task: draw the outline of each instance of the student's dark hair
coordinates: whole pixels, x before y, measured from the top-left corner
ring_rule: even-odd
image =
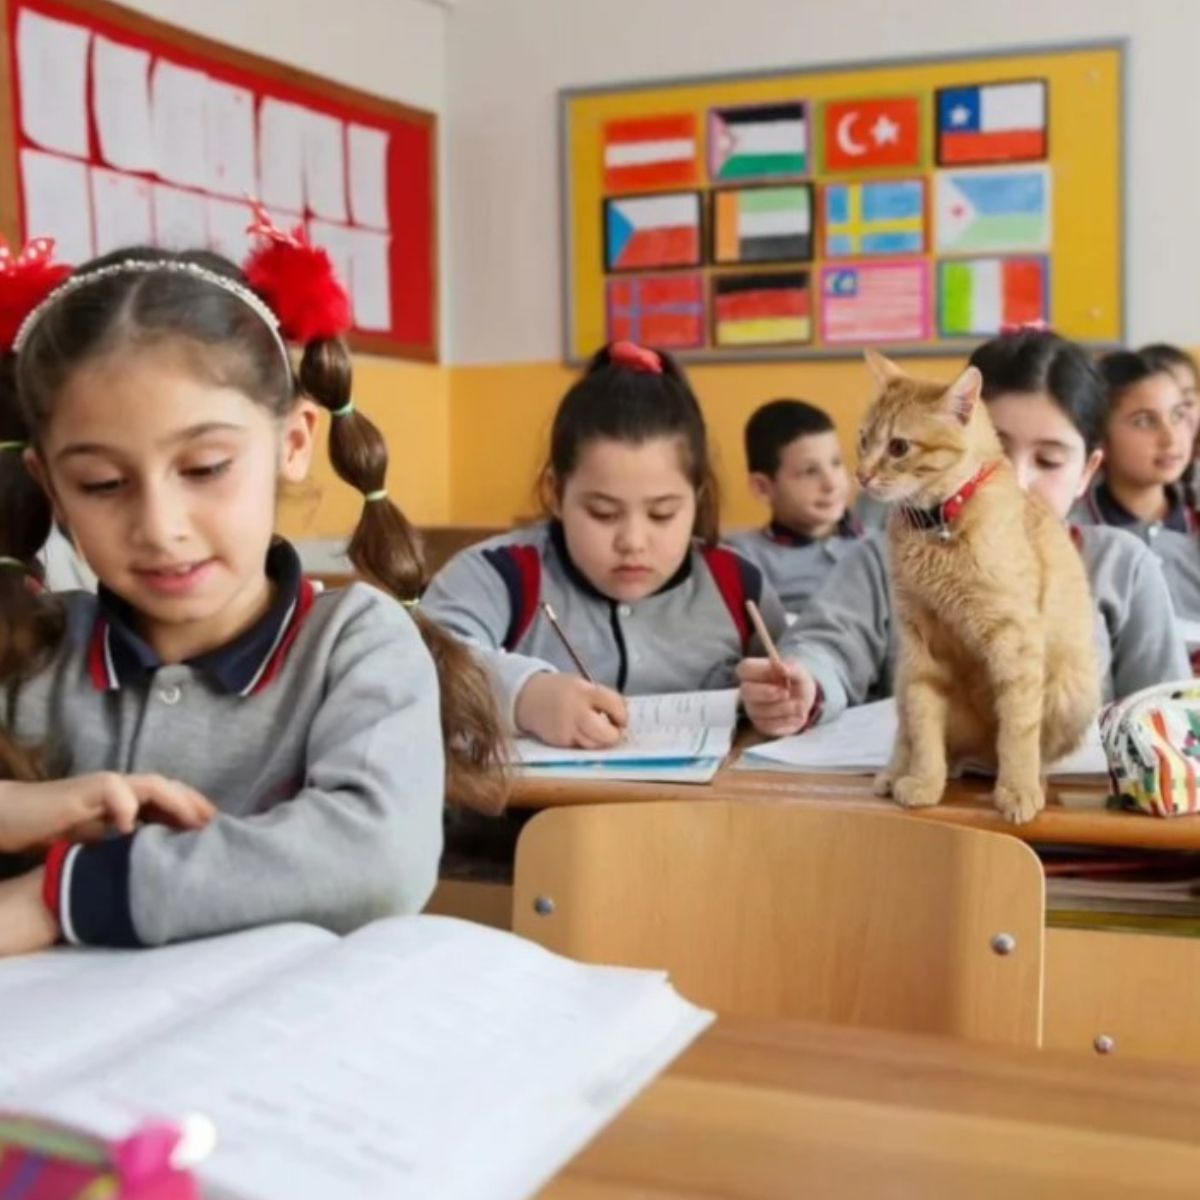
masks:
[[[748,471],[774,477],[779,467],[782,453],[787,445],[798,438],[835,431],[834,422],[824,410],[805,401],[796,399],[782,398],[763,404],[750,417],[743,432]]]
[[[303,392],[331,413],[345,408],[351,397],[351,359],[342,339],[315,339],[304,347],[298,372],[293,374],[273,330],[246,300],[182,266],[190,263],[248,288],[243,274],[229,261],[208,252],[174,253],[136,246],[90,262],[76,272],[96,276],[51,302],[33,328],[15,364],[9,352],[0,373],[0,440],[24,440],[37,452],[40,434],[65,383],[83,365],[114,352],[127,353],[158,345],[168,346],[200,380],[239,390],[279,419],[287,415]],[[469,651],[414,608],[413,615],[437,666],[448,767],[447,793],[454,802],[489,812],[501,809],[507,785],[498,711],[487,676]],[[329,451],[336,473],[365,497],[347,553],[360,572],[399,600],[416,601],[426,580],[418,537],[404,515],[390,500],[365,501],[366,495],[383,489],[389,459],[383,436],[368,418],[355,409],[331,420]],[[54,649],[63,631],[60,607],[49,593],[34,594],[19,571],[0,569],[0,679],[16,682],[37,670]],[[18,558],[36,574],[36,557],[50,530],[50,506],[15,454],[0,454],[0,504],[6,517],[0,525],[0,555]],[[40,778],[38,756],[0,727],[0,771],[14,778]],[[104,267],[134,260],[179,264],[176,269],[101,272]]]
[[[1140,348],[1136,353],[1157,372],[1168,372],[1181,366],[1191,372],[1194,378],[1200,381],[1200,370],[1195,359],[1189,353],[1177,346],[1166,343],[1152,343]]]
[[[1090,355],[1079,345],[1050,331],[1025,330],[995,338],[976,348],[968,361],[981,372],[983,378],[982,395],[985,401],[1007,393],[1047,393],[1081,434],[1088,453],[1098,448],[1102,440],[1106,403],[1106,391],[1103,377]]]
[[[610,356],[611,346],[605,346],[594,355],[581,378],[570,388],[559,404],[551,430],[549,456],[539,480],[544,501],[552,489],[560,489],[576,468],[582,449],[593,440],[608,439],[637,445],[659,437],[678,438],[683,449],[683,468],[696,493],[695,535],[710,544],[717,542],[719,527],[719,490],[712,464],[705,422],[698,402],[680,365],[666,352],[639,348],[642,354],[654,356],[661,366],[661,373],[639,368]]]
[[[1117,404],[1128,389],[1155,376],[1170,374],[1170,367],[1151,360],[1140,352],[1121,350],[1104,355],[1098,362],[1107,389],[1106,420],[1111,416]]]

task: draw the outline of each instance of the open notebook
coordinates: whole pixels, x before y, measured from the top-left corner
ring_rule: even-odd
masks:
[[[897,717],[894,699],[888,699],[848,709],[835,720],[801,734],[761,744],[746,751],[737,765],[742,768],[818,773],[873,774],[887,766],[897,730]],[[1079,750],[1049,768],[1047,776],[1061,782],[1097,783],[1108,781],[1107,761],[1101,744],[1098,726],[1094,723]]]
[[[734,689],[718,691],[672,693],[627,698],[629,728],[621,744],[606,750],[567,749],[549,746],[528,737],[516,741],[517,762],[524,774],[547,778],[592,778],[709,783],[731,749],[737,718],[738,692]]]
[[[503,932],[447,918],[426,916],[382,920],[344,939],[307,925],[280,926],[151,951],[60,950],[0,964],[0,1110],[30,1112],[106,1138],[123,1137],[147,1117],[204,1114],[218,1130],[217,1151],[197,1169],[207,1196],[233,1200],[416,1200],[515,1200],[533,1193],[707,1025],[712,1016],[679,998],[661,972],[579,965]]]

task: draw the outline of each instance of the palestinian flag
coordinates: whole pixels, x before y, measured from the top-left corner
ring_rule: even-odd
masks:
[[[711,109],[709,116],[709,162],[711,179],[718,182],[765,179],[808,174],[810,160],[807,107],[802,101],[758,106]]]

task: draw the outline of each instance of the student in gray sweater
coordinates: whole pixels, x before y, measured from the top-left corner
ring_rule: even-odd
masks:
[[[789,683],[776,683],[766,660],[747,660],[740,669],[743,700],[758,729],[779,736],[794,733],[817,720],[830,720],[845,708],[890,694],[896,637],[889,595],[886,534],[874,533],[857,544],[831,574],[824,587],[788,633],[783,652],[788,661]],[[1063,520],[1100,466],[1104,383],[1085,350],[1048,332],[1025,331],[993,340],[977,349],[970,360],[984,375],[983,395],[1003,445],[1023,486],[1041,497]],[[1151,684],[1188,677],[1188,662],[1175,626],[1171,600],[1157,560],[1137,539],[1116,528],[1076,528],[1073,532],[1089,573],[1095,612],[1079,616],[1094,622],[1107,697],[1116,699]]]
[[[0,878],[0,955],[32,951],[57,941],[141,947],[279,921],[307,921],[342,933],[382,915],[419,911],[436,881],[447,779],[463,801],[494,809],[502,799],[499,725],[485,675],[465,650],[398,599],[415,598],[422,580],[413,531],[383,490],[388,455],[379,432],[351,403],[347,300],[325,255],[273,231],[245,275],[217,255],[130,249],[87,264],[66,278],[24,319],[0,376],[0,504],[0,669],[6,702],[0,712]],[[316,596],[290,546],[272,535],[278,485],[307,473],[320,407],[331,415],[331,455],[341,477],[364,495],[350,553],[357,566],[390,593],[363,584]],[[98,594],[53,595],[35,582],[53,510],[99,579]],[[21,291],[8,272],[0,282],[0,308],[9,314]],[[297,376],[284,336],[307,338]],[[30,811],[55,818],[22,826],[17,817]]]
[[[804,401],[781,398],[758,407],[746,424],[744,439],[751,492],[770,509],[770,519],[763,528],[732,533],[725,540],[762,570],[789,613],[798,614],[863,531],[857,520],[847,512],[849,481],[834,424],[826,412]]]
[[[684,375],[669,355],[621,341],[601,351],[563,399],[553,422],[549,459],[541,481],[550,519],[462,551],[435,577],[422,600],[422,610],[475,648],[488,663],[499,703],[514,729],[555,745],[594,747],[615,743],[627,718],[624,695],[736,686],[736,666],[752,645],[752,630],[745,601],[755,599],[773,636],[783,635],[784,609],[759,570],[732,550],[716,545],[718,502],[703,416]]]
[[[1125,530],[1139,539],[1158,558],[1179,617],[1190,622],[1200,622],[1200,524],[1183,479],[1191,465],[1194,431],[1193,402],[1187,398],[1179,378],[1157,359],[1125,351],[1109,354],[1099,363],[1108,388],[1104,428],[1104,472],[1073,511],[1073,519],[1084,525],[1102,525]]]

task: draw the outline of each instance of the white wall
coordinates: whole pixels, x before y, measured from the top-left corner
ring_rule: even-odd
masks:
[[[1162,338],[1200,345],[1200,97],[1197,91],[1200,0],[715,0],[460,0],[448,15],[446,157],[451,324],[449,358],[465,363],[555,359],[560,347],[556,93],[560,87],[682,75],[1129,36],[1129,61],[1127,260],[1131,340]]]
[[[120,0],[126,7],[247,51],[286,62],[335,81],[400,102],[440,112],[444,104],[446,8],[427,0],[278,0]]]

